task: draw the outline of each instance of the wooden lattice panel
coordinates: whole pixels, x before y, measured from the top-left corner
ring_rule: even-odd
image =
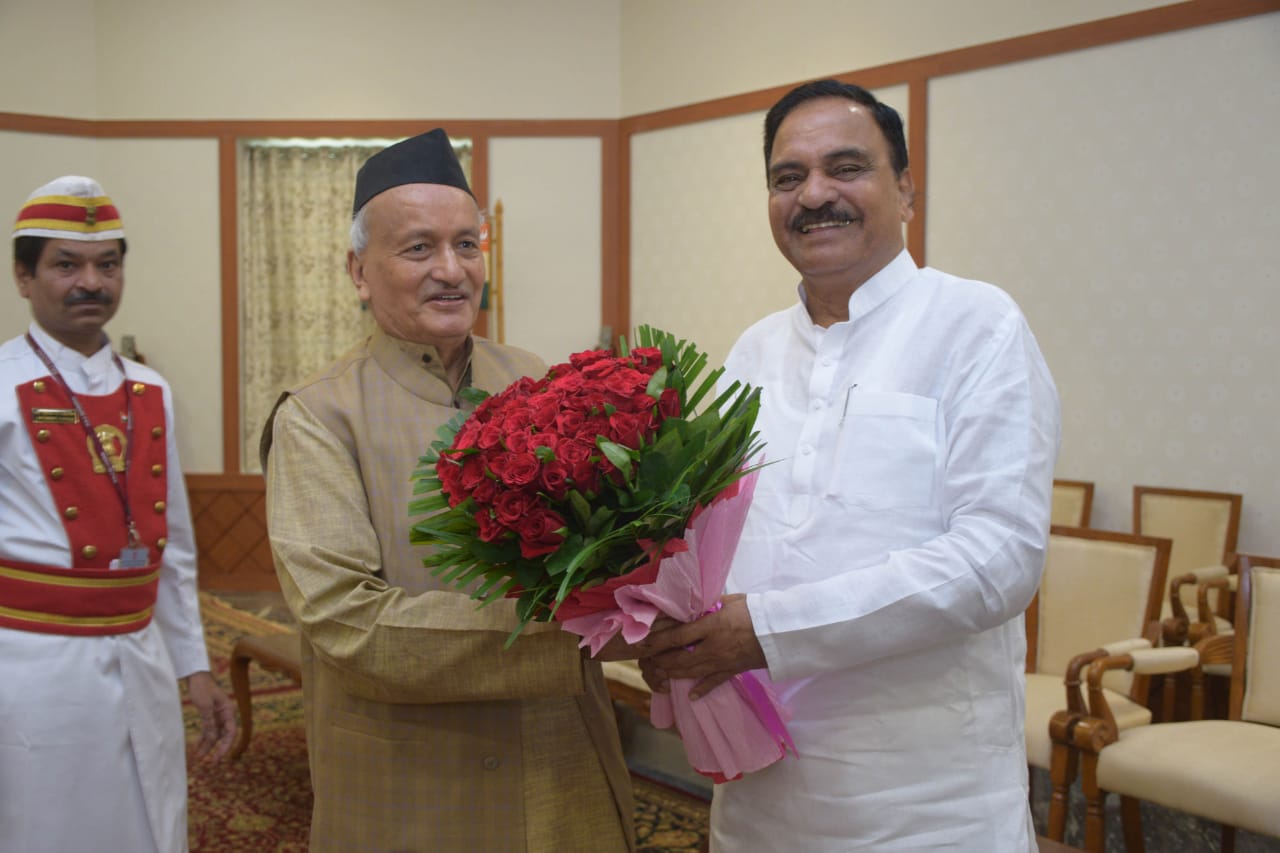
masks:
[[[278,590],[278,583],[273,567],[268,538],[265,507],[265,483],[262,477],[251,475],[189,475],[187,480],[197,548],[200,588],[211,590]]]

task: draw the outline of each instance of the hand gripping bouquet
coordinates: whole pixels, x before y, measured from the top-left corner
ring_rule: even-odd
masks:
[[[702,376],[708,359],[690,343],[650,327],[640,327],[633,350],[624,339],[617,354],[602,350],[577,353],[539,379],[523,378],[492,397],[477,391],[478,407],[446,423],[416,472],[411,514],[428,516],[414,524],[411,541],[434,548],[423,563],[437,576],[485,603],[504,597],[516,597],[519,622],[508,643],[531,621],[557,620],[594,654],[619,631],[629,644],[643,639],[661,614],[686,622],[717,608],[754,488],[756,473],[749,463],[762,450],[755,429],[759,390],[736,382],[710,400],[723,367]],[[694,702],[689,699],[690,681],[674,681],[669,695],[654,694],[651,715],[656,726],[678,726],[692,767],[720,782],[777,762],[790,742],[777,698],[754,675],[745,672]]]

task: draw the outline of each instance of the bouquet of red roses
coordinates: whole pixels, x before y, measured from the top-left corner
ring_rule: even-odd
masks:
[[[619,630],[630,644],[639,641],[663,612],[684,622],[717,607],[754,485],[751,462],[762,450],[755,427],[760,391],[736,382],[712,399],[722,368],[704,374],[708,359],[690,343],[649,327],[640,327],[634,350],[623,340],[618,352],[599,350],[574,354],[539,379],[523,378],[494,396],[477,395],[477,408],[446,423],[416,472],[411,514],[429,516],[413,525],[412,542],[434,546],[423,562],[435,574],[485,603],[504,597],[516,597],[519,622],[508,641],[512,642],[529,621],[557,619],[595,652]],[[696,733],[680,725],[693,766],[717,778],[731,778],[779,759],[786,737],[776,700],[749,678],[750,696],[726,683],[700,700]],[[717,754],[698,765],[700,745],[725,743],[749,754]]]
[[[629,573],[661,556],[667,543],[681,535],[692,515],[747,473],[747,463],[760,449],[754,426],[759,404],[758,390],[736,382],[700,411],[697,406],[712,392],[723,367],[701,378],[708,359],[690,343],[649,327],[638,329],[638,347],[629,350],[624,339],[619,353],[600,350],[577,353],[539,379],[522,378],[497,395],[483,397],[472,414],[461,413],[443,427],[417,472],[411,514],[436,513],[414,525],[412,542],[435,546],[425,565],[447,582],[463,588],[480,582],[473,595],[485,601],[516,595],[521,622],[512,639],[529,620],[549,621],[568,595]]]

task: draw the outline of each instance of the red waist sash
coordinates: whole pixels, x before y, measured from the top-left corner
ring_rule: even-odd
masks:
[[[160,569],[159,564],[137,569],[66,569],[23,563],[0,558],[0,626],[40,633],[85,636],[122,634],[142,630],[151,620],[157,595]]]

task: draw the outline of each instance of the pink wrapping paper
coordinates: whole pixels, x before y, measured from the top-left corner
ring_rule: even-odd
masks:
[[[587,591],[593,598],[580,598],[563,614],[562,628],[583,637],[581,646],[589,648],[593,657],[619,631],[629,644],[643,639],[661,613],[685,623],[717,608],[755,489],[758,472],[753,472],[728,489],[694,517],[682,540],[669,543],[654,572],[652,563],[606,585]],[[669,694],[652,694],[651,723],[660,728],[678,727],[691,767],[718,782],[729,781],[772,764],[783,757],[788,746],[795,751],[785,727],[786,713],[769,687],[767,676],[762,672],[740,674],[695,702],[688,697],[696,682],[689,679],[672,679]]]

